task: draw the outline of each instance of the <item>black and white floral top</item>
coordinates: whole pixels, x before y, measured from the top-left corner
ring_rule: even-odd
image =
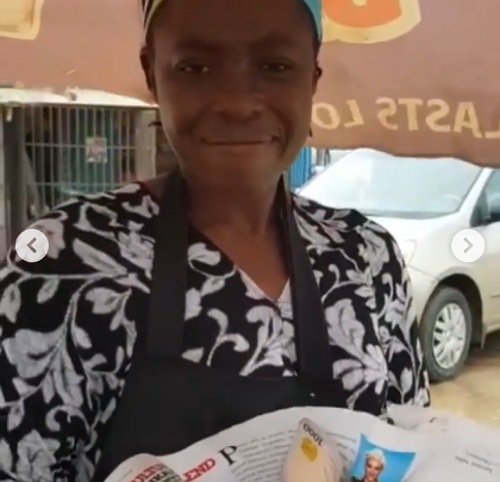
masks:
[[[141,184],[134,183],[109,193],[85,197],[61,206],[31,226],[46,232],[51,243],[47,258],[36,264],[21,262],[11,250],[4,268],[0,270],[0,480],[31,482],[90,481],[99,456],[102,435],[116,408],[133,353],[137,325],[145,322],[148,306],[154,245],[154,223],[160,207]],[[330,341],[333,376],[340,380],[351,408],[383,396],[388,402],[424,405],[429,403],[427,375],[423,367],[421,350],[415,335],[415,316],[408,277],[396,242],[383,228],[354,211],[330,209],[293,195],[294,213],[322,294]],[[184,358],[197,362],[236,371],[243,375],[295,376],[297,370],[289,285],[276,303],[271,300],[207,238],[191,227],[190,239]]]

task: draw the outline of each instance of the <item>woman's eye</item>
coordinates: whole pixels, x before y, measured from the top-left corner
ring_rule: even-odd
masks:
[[[177,70],[183,73],[190,74],[205,74],[209,72],[210,70],[209,66],[205,64],[182,64],[178,66],[177,65]]]
[[[267,72],[276,73],[283,73],[288,71],[292,69],[292,65],[286,64],[282,62],[268,62],[263,64],[263,70]]]

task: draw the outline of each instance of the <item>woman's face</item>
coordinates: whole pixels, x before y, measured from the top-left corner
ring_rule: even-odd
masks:
[[[148,47],[143,53],[142,58],[149,84],[158,102],[165,134],[178,156],[185,172],[214,184],[234,184],[235,180],[255,184],[272,181],[293,161],[306,139],[310,124],[312,100],[318,77],[313,46],[314,30],[305,8],[299,0],[166,0],[153,21]]]
[[[378,481],[379,477],[383,470],[383,467],[379,460],[372,458],[368,458],[365,469],[365,479],[370,482],[374,482]]]

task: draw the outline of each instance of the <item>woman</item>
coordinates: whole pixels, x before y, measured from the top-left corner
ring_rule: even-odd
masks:
[[[304,404],[331,404],[382,414],[388,403],[428,404],[427,379],[417,341],[409,282],[398,247],[387,232],[355,211],[335,211],[284,192],[281,176],[299,152],[308,134],[312,100],[320,74],[317,57],[321,34],[320,0],[204,0],[202,9],[198,0],[155,0],[143,2],[147,43],[141,57],[149,87],[159,103],[163,128],[179,159],[180,172],[142,184],[134,183],[110,193],[82,198],[56,209],[33,225],[48,234],[51,251],[44,260],[31,266],[18,260],[12,250],[0,277],[0,477],[18,481],[91,480],[100,459],[106,461],[96,477],[101,477],[127,456],[139,452],[167,453],[232,424],[276,408]]]

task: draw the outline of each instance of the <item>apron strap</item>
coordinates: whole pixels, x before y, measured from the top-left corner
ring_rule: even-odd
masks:
[[[186,189],[180,170],[178,168],[168,176],[160,207],[157,223],[156,239],[152,272],[150,307],[146,337],[146,352],[153,357],[178,359],[182,354],[187,276],[188,225],[186,209],[187,196]],[[293,213],[292,205],[282,177],[278,189],[278,203],[283,224],[283,232],[291,281],[292,300],[299,364],[299,372],[301,376],[328,381],[332,381],[332,363],[328,340],[328,334],[320,295],[303,239],[298,229]]]
[[[146,336],[146,352],[153,357],[168,358],[178,358],[182,353],[185,310],[185,302],[187,283],[187,262],[188,230],[182,179],[180,173],[178,169],[168,175],[160,205],[160,209],[156,224],[156,238],[153,262],[150,300]]]
[[[320,293],[303,238],[300,233],[293,212],[292,201],[282,178],[279,185],[280,206],[284,209],[284,221],[285,245],[289,262],[294,320],[299,367],[299,374],[331,382],[333,374],[332,362],[326,321]]]

